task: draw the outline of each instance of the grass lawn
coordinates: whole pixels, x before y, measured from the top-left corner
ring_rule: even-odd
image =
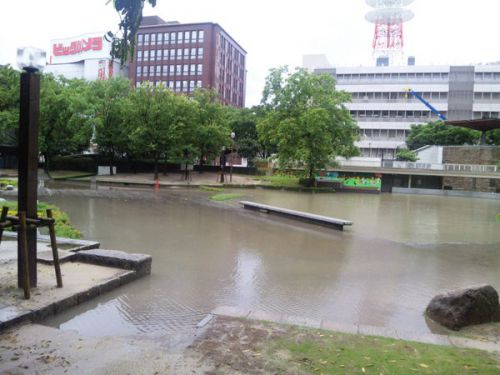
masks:
[[[256,180],[260,180],[268,183],[272,186],[277,187],[284,187],[299,188],[301,187],[299,183],[299,177],[288,176],[284,175],[274,175],[272,176],[260,176],[255,178]]]
[[[218,193],[208,198],[213,201],[219,202],[236,199],[242,197],[242,194],[228,193]]]
[[[343,334],[327,331],[302,329],[293,326],[286,334],[265,344],[265,349],[269,356],[282,353],[288,361],[297,364],[300,369],[306,373],[317,374],[429,374],[500,374],[500,361],[497,356],[483,351],[432,345],[382,338]]]
[[[7,185],[11,185],[15,187],[19,186],[18,185],[18,180],[16,179],[1,178],[0,181],[0,190],[4,190]]]
[[[60,180],[71,179],[87,177],[96,175],[93,173],[77,171],[63,171],[57,170],[55,171],[50,171],[50,173],[51,177],[55,180]]]

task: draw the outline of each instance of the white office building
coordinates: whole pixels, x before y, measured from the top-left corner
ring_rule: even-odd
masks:
[[[56,75],[61,75],[69,79],[76,78],[90,80],[102,80],[117,76],[127,76],[126,72],[120,66],[120,62],[110,58],[111,43],[105,40],[104,36],[104,32],[96,32],[68,38],[51,40],[51,47],[49,64],[45,67],[44,72]]]
[[[349,92],[352,96],[352,102],[347,105],[360,129],[360,139],[357,143],[362,156],[393,159],[398,149],[407,147],[405,141],[412,124],[422,124],[438,120],[438,115],[434,113],[424,104],[412,95],[408,94],[406,90],[410,88],[450,120],[465,120],[485,118],[498,118],[500,111],[500,61],[499,63],[471,66],[395,66],[316,68],[313,72],[333,74],[337,83],[337,89]]]

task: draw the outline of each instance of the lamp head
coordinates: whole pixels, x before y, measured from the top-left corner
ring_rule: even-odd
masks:
[[[19,68],[24,70],[28,72],[34,72],[38,71],[43,68],[46,64],[46,52],[41,49],[33,47],[23,47],[17,49],[17,64]]]

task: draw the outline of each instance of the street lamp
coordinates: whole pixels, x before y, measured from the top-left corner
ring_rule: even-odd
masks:
[[[46,52],[40,49],[32,47],[26,47],[17,49],[17,64],[23,71],[20,76],[20,94],[18,168],[18,212],[25,212],[28,219],[37,219],[37,190],[38,180],[37,176],[38,164],[38,134],[40,87],[40,76],[36,73],[45,66]],[[21,250],[23,246],[21,242],[23,236],[18,236],[18,286],[23,288],[25,283],[23,276],[26,272],[23,264],[27,264],[29,279],[29,287],[37,287],[37,270],[36,266],[37,256],[37,230],[35,226],[28,226],[26,236],[28,251],[28,261],[23,263],[24,257]]]
[[[230,166],[230,182],[232,182],[232,175],[234,159],[234,149],[236,134],[235,132],[231,132],[230,137],[231,135],[232,143],[231,157]]]

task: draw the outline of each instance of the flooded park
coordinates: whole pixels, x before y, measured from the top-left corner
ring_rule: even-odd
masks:
[[[134,253],[145,253],[153,255],[153,267],[151,275],[49,319],[44,324],[90,336],[162,335],[178,333],[192,328],[217,306],[227,306],[345,323],[389,327],[422,333],[439,332],[439,328],[426,320],[423,311],[432,297],[445,290],[485,283],[500,288],[500,230],[494,216],[500,211],[500,203],[494,200],[450,197],[387,194],[356,194],[352,193],[318,194],[252,189],[224,190],[242,195],[240,199],[219,203],[208,201],[211,193],[195,189],[162,189],[156,194],[152,189],[100,188],[93,190],[84,185],[59,185],[50,188],[40,199],[55,204],[68,213],[75,227],[82,231],[84,238],[99,241],[102,249],[119,249]],[[355,224],[344,232],[256,212],[246,211],[237,203],[245,200],[350,220]]]

